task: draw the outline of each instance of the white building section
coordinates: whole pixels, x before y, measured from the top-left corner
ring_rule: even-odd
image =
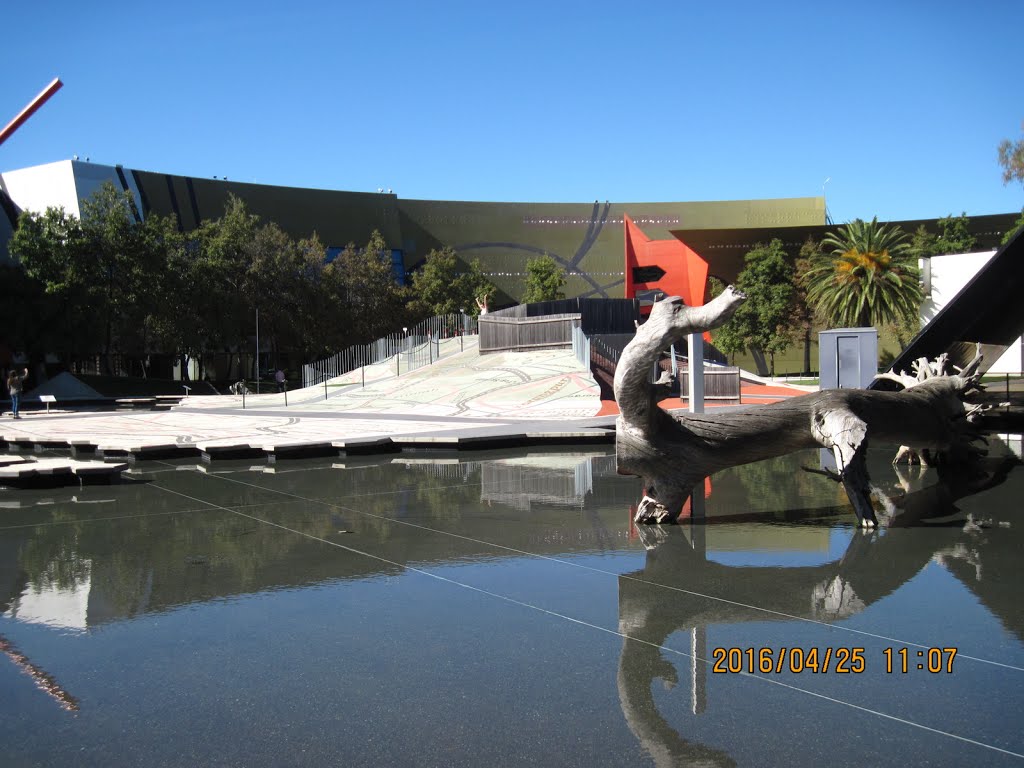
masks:
[[[927,294],[920,313],[922,325],[932,320],[940,310],[950,303],[984,265],[995,255],[996,250],[976,253],[934,256],[930,258],[930,280],[926,280],[926,288]],[[1018,373],[1022,371],[1022,339],[1018,338],[994,364],[988,369],[988,373]],[[922,259],[922,274],[929,275],[929,269]]]
[[[49,207],[61,207],[68,213],[81,218],[81,201],[90,198],[105,182],[109,182],[117,189],[127,188],[134,198],[137,211],[141,214],[143,210],[140,192],[130,171],[124,172],[124,183],[118,176],[118,167],[72,159],[0,173],[0,184],[19,208],[41,214]]]
[[[72,159],[1,173],[0,180],[5,190],[19,208],[43,214],[48,207],[61,207],[68,213],[80,217],[80,195],[77,189]]]

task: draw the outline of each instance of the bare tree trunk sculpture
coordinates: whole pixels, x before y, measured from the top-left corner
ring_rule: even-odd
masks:
[[[905,391],[827,390],[768,405],[711,414],[670,414],[658,407],[647,375],[663,350],[688,334],[717,328],[729,320],[746,297],[730,286],[718,297],[702,307],[688,307],[676,296],[655,304],[647,322],[640,326],[620,358],[613,383],[620,414],[617,423],[616,451],[618,473],[641,476],[645,483],[645,496],[635,516],[638,523],[674,523],[693,488],[707,476],[726,468],[820,446],[829,449],[836,459],[841,481],[862,526],[877,526],[866,463],[866,450],[870,439],[927,451],[932,457],[961,461],[980,453],[974,444],[980,437],[963,402],[966,394],[979,386],[975,371],[980,358],[958,374],[926,376]]]

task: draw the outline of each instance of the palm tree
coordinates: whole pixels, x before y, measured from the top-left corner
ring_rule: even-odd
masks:
[[[822,239],[823,250],[811,259],[809,270],[801,277],[807,289],[807,300],[824,320],[836,327],[864,327],[915,322],[923,297],[916,260],[908,252],[907,235],[897,226],[880,225],[875,217],[869,223],[857,218]]]

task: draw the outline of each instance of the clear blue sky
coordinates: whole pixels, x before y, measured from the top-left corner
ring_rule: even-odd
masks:
[[[391,188],[404,198],[545,202],[721,200],[821,195],[823,186],[833,220],[926,218],[966,211],[970,216],[1021,210],[1024,187],[1002,185],[995,147],[1002,138],[1020,139],[1024,108],[1024,66],[1019,48],[1024,21],[1024,0],[888,0],[884,2],[576,2],[521,0],[508,3],[402,0],[366,2],[183,1],[166,3],[56,1],[5,3],[0,61],[0,124],[7,122],[56,75],[66,86],[0,149],[0,171],[87,155],[92,161],[154,171],[272,184],[363,191]]]

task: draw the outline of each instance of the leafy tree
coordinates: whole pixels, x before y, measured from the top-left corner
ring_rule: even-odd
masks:
[[[99,332],[89,293],[91,280],[83,254],[86,248],[85,236],[79,220],[61,208],[51,208],[41,214],[25,211],[20,216],[9,246],[10,255],[19,262],[31,284],[39,286],[48,300],[45,304],[23,306],[18,313],[25,317],[32,317],[37,326],[46,325],[56,331],[53,349],[58,350],[69,363],[77,360],[79,355],[96,349]],[[22,327],[22,339],[28,347],[27,328]]]
[[[1014,141],[1005,138],[998,146],[998,157],[999,163],[1003,170],[1002,177],[1004,185],[1016,180],[1024,185],[1024,138]],[[1024,131],[1024,121],[1022,121],[1022,131]]]
[[[166,258],[159,238],[159,217],[151,217],[144,223],[137,221],[134,201],[130,193],[118,190],[108,182],[82,203],[81,223],[86,243],[84,257],[90,283],[87,287],[91,297],[93,310],[98,314],[102,329],[102,347],[106,373],[113,373],[111,357],[114,352],[132,354],[141,357],[147,350],[151,316],[156,309],[153,300]]]
[[[1016,221],[1013,227],[1005,233],[1001,241],[1001,244],[1006,245],[1024,226],[1024,208],[1022,208],[1021,215]]]
[[[382,236],[378,231],[374,231],[365,248],[357,249],[353,243],[348,244],[342,253],[337,256],[328,268],[331,284],[335,298],[344,307],[351,339],[345,346],[355,343],[366,343],[381,337],[401,326],[405,316],[405,294],[393,277],[390,253]]]
[[[33,321],[51,329],[40,350],[60,350],[66,362],[73,363],[82,355],[101,352],[105,371],[112,372],[111,358],[114,353],[137,356],[143,376],[146,370],[142,361],[163,312],[162,287],[169,278],[167,248],[177,242],[177,229],[172,220],[151,216],[140,223],[131,195],[106,183],[82,203],[81,219],[53,207],[42,214],[23,213],[11,243],[11,252],[24,268],[26,278],[42,287],[45,302],[39,295],[27,311],[34,315]]]
[[[822,249],[821,244],[809,236],[800,249],[798,257],[795,262],[794,297],[792,312],[791,325],[803,344],[803,371],[806,375],[811,373],[811,345],[815,329],[814,312],[808,300],[807,284],[803,278],[809,271],[814,258],[820,255]]]
[[[163,351],[172,353],[179,357],[200,357],[204,349],[207,336],[205,330],[197,320],[197,303],[202,295],[209,295],[202,284],[201,271],[196,257],[199,249],[198,242],[194,236],[187,236],[179,232],[175,221],[171,218],[164,218],[160,223],[159,237],[163,244],[164,259],[162,276],[156,286],[155,304],[159,309],[152,318],[154,344]],[[187,372],[187,367],[182,366],[183,372]]]
[[[475,260],[466,267],[460,261],[455,251],[448,246],[440,250],[432,250],[421,267],[413,273],[411,291],[412,299],[410,307],[418,320],[437,315],[456,314],[462,311],[474,316],[478,311],[477,298],[494,293],[494,288],[483,274],[478,260]]]
[[[32,362],[43,360],[45,354],[62,348],[64,341],[61,332],[64,328],[61,306],[52,295],[46,294],[44,284],[32,277],[18,264],[0,265],[0,338],[11,353],[24,352]]]
[[[474,259],[470,264],[466,279],[465,287],[472,295],[473,301],[466,307],[467,313],[474,316],[478,315],[496,293],[497,289],[483,273],[479,259]]]
[[[254,255],[257,232],[260,226],[259,217],[250,213],[240,198],[229,196],[224,213],[218,220],[205,220],[194,234],[193,258],[189,266],[193,276],[192,284],[191,319],[195,322],[200,352],[219,350],[231,355],[247,347],[249,335],[254,331],[256,302],[263,297],[253,291],[259,287],[251,278],[249,271]]]
[[[767,245],[759,245],[745,255],[746,266],[737,279],[737,287],[749,296],[728,323],[713,334],[715,343],[724,353],[733,354],[749,346],[763,351],[769,358],[769,374],[775,376],[774,357],[792,344],[794,329],[794,312],[797,290],[792,277],[793,273],[781,241],[775,238]]]
[[[923,297],[916,260],[910,253],[906,235],[899,227],[879,224],[874,217],[870,223],[857,219],[828,234],[823,240],[825,251],[812,259],[810,268],[805,276],[809,302],[823,321],[834,326],[876,326],[891,322],[909,322],[916,318]]]
[[[545,255],[529,260],[526,266],[527,272],[526,289],[522,297],[522,304],[556,300],[566,298],[562,289],[566,282],[566,273],[550,255]]]
[[[969,253],[975,248],[976,239],[969,230],[969,220],[964,212],[959,217],[947,216],[937,220],[938,234],[934,234],[928,231],[924,225],[920,225],[912,236],[908,250],[908,254],[918,258],[954,254]]]

